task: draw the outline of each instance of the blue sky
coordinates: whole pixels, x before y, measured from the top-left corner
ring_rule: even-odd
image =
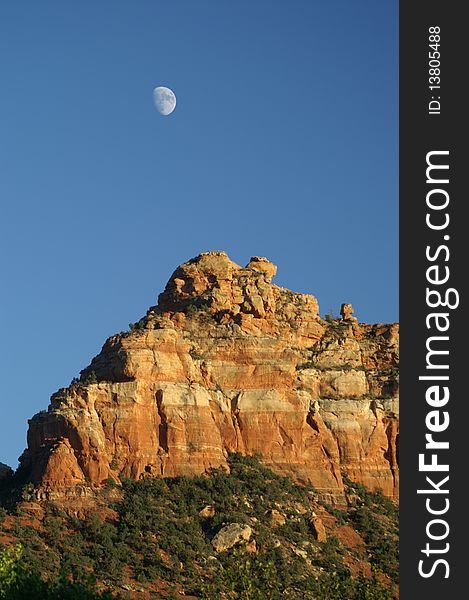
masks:
[[[292,0],[190,0],[21,1],[0,4],[0,203],[1,314],[2,318],[0,460],[13,466],[24,448],[28,417],[47,407],[49,396],[79,373],[99,351],[105,339],[145,314],[177,265],[206,250],[225,250],[237,263],[245,265],[253,254],[266,256],[278,265],[277,284],[316,295],[322,313],[339,310],[341,302],[352,302],[359,320],[375,322],[398,321],[398,164],[398,15],[397,0]],[[159,116],[152,103],[152,89],[159,84],[173,88],[178,98],[177,110],[168,117]]]

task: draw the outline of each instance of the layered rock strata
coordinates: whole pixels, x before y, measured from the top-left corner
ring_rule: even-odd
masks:
[[[322,320],[315,297],[297,293],[271,284],[277,268],[265,258],[254,257],[244,269],[231,261],[224,252],[207,252],[183,264],[173,274],[157,303],[130,331],[110,337],[77,381],[53,394],[48,410],[35,415],[29,422],[28,446],[20,460],[22,472],[35,484],[39,497],[52,497],[73,489],[85,491],[123,475],[134,478],[198,474],[225,464],[228,452],[257,453],[276,471],[312,483],[323,496],[339,502],[343,489],[341,471],[372,489],[380,489],[393,498],[399,493],[396,443],[398,432],[398,324],[367,325],[350,318]]]

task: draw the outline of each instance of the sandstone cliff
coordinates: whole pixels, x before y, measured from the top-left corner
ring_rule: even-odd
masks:
[[[84,494],[111,478],[197,474],[226,463],[228,452],[259,453],[275,471],[310,481],[325,498],[339,501],[343,490],[341,469],[352,479],[396,498],[398,491],[398,469],[396,451],[398,428],[398,324],[358,324],[349,305],[343,305],[341,321],[320,319],[316,298],[293,292],[270,283],[277,269],[268,259],[254,257],[244,269],[236,264],[223,252],[206,252],[182,265],[173,274],[157,303],[130,331],[110,337],[88,367],[82,371],[80,379],[53,395],[47,411],[35,415],[29,422],[28,447],[20,459],[21,471],[36,487],[37,498],[54,498],[72,490]]]

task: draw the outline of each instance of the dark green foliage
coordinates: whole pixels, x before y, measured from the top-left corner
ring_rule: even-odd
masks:
[[[189,352],[190,355],[193,360],[203,360],[204,358],[205,357],[196,350],[197,349],[191,349]]]
[[[347,515],[346,511],[341,510],[334,507],[328,504],[324,504],[324,508],[328,511],[327,512],[335,517],[340,525],[345,524],[347,520]]]
[[[316,542],[310,525],[313,488],[294,484],[289,478],[276,475],[255,457],[232,454],[229,458],[229,472],[222,468],[212,470],[208,476],[143,479],[139,481],[124,479],[122,483],[122,498],[114,505],[115,517],[104,520],[95,513],[84,519],[73,518],[49,507],[40,532],[17,522],[10,534],[16,536],[23,546],[21,561],[25,576],[24,591],[30,584],[38,597],[47,599],[64,598],[91,599],[98,598],[93,591],[96,581],[103,582],[113,591],[128,580],[137,581],[144,587],[153,582],[163,581],[172,586],[172,596],[176,595],[176,586],[182,586],[186,593],[207,600],[279,600],[285,598],[297,600],[384,600],[393,596],[375,576],[353,578],[344,560],[347,549],[331,534],[325,543]],[[370,494],[363,488],[347,481],[360,500],[352,512],[326,507],[342,523],[350,523],[369,540],[372,555],[371,562],[379,569],[394,576],[394,564],[386,564],[385,552],[394,560],[394,547],[387,544],[384,526],[395,522],[396,512],[394,505],[380,495]],[[258,552],[249,555],[243,546],[216,554],[210,540],[225,524],[234,522],[248,523],[253,530]],[[272,514],[274,509],[283,514],[285,523],[272,529]],[[215,512],[203,517],[198,513],[208,505],[215,507]],[[380,532],[382,545],[371,530],[374,526]],[[67,596],[66,584],[76,595]],[[33,573],[41,573],[46,583]],[[8,600],[16,600],[17,596],[7,596]]]
[[[310,360],[303,363],[298,363],[296,366],[296,370],[303,370],[308,369],[315,368],[315,363],[311,360]]]
[[[105,592],[101,594],[85,585],[68,581],[64,579],[52,582],[45,582],[36,571],[31,573],[22,573],[15,584],[3,595],[1,596],[2,600],[58,600],[117,600],[117,597],[109,592]]]
[[[88,559],[85,563],[92,565],[94,572],[102,579],[110,579],[118,582],[121,578],[122,568],[127,559],[127,549],[125,544],[120,538],[117,528],[114,524],[102,521],[99,516],[92,514],[82,523],[73,542],[79,544],[83,550],[84,557]]]
[[[91,384],[97,383],[98,381],[95,371],[90,371],[86,369],[80,372],[80,378],[74,377],[71,381],[70,386],[80,386],[85,387]]]
[[[192,316],[196,315],[198,311],[198,307],[193,304],[190,305],[189,304],[185,310],[185,314],[188,316]]]
[[[187,306],[184,310],[186,316],[190,319],[196,319],[199,323],[203,323],[207,324],[211,322],[216,318],[216,313],[211,312],[208,302],[199,300],[194,303]]]
[[[210,585],[202,586],[202,600],[215,600],[223,592],[231,592],[233,598],[238,598],[244,600],[267,600],[281,597],[280,590],[283,586],[273,560],[269,557],[256,555],[251,556],[239,551],[234,551],[223,560],[222,567],[215,582]]]
[[[133,323],[129,323],[129,332],[131,333],[144,331],[146,327],[146,322],[144,318],[142,318],[137,322]]]
[[[88,385],[97,383],[97,377],[95,372],[93,371],[89,371],[84,374],[80,382],[82,385],[86,386]]]
[[[356,493],[360,500],[354,510],[349,513],[351,521],[367,543],[372,556],[371,563],[390,576],[392,580],[397,582],[399,574],[398,521],[398,507],[380,492],[370,492],[362,485],[355,483],[344,477],[344,482]]]
[[[375,574],[370,578],[360,576],[353,580],[347,571],[324,571],[318,576],[310,575],[296,565],[292,572],[286,568],[286,563],[273,553],[269,556],[247,556],[239,552],[234,552],[223,559],[221,568],[212,582],[202,585],[199,591],[201,600],[221,600],[226,598],[226,593],[233,592],[228,598],[247,600],[281,600],[285,598],[296,600],[391,600],[393,593],[381,583]]]
[[[40,569],[32,570],[27,564],[22,546],[0,549],[0,600],[109,600],[113,599],[118,600],[119,596],[113,596],[110,592],[98,593],[92,584],[76,583],[64,578],[58,578],[45,580],[39,575]]]

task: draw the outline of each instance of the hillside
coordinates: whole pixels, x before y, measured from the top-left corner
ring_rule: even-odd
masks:
[[[124,480],[121,487],[110,483],[103,490],[96,510],[73,516],[46,502],[40,506],[23,500],[13,511],[1,511],[0,540],[11,548],[22,544],[21,569],[38,573],[54,582],[62,578],[84,583],[89,590],[97,583],[97,589],[114,591],[122,598],[175,598],[269,600],[288,598],[302,600],[380,600],[397,597],[397,507],[380,493],[370,494],[361,486],[345,480],[347,506],[339,511],[322,502],[314,488],[293,483],[289,478],[276,475],[255,458],[233,454],[228,458],[230,473],[221,467],[205,476]],[[22,590],[22,599],[34,598]],[[70,598],[82,598],[76,591]],[[13,594],[0,597],[17,598]]]
[[[0,463],[0,600],[130,598],[213,600],[381,600],[397,597],[398,553],[397,547],[399,339],[399,324],[365,324],[354,317],[351,304],[343,302],[340,317],[321,316],[315,296],[293,292],[272,283],[277,268],[265,258],[253,257],[245,268],[236,264],[223,252],[205,252],[177,268],[155,305],[126,331],[110,336],[97,356],[72,382],[52,395],[49,406],[30,419],[27,444],[16,473]]]

